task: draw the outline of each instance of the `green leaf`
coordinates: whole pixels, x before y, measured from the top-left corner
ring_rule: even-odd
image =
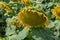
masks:
[[[56,20],[55,21],[50,23],[48,26],[48,28],[52,28],[57,26],[55,25],[60,21]]]
[[[49,29],[41,28],[39,29],[32,29],[32,34],[34,39],[37,40],[53,40],[53,34]]]
[[[15,31],[16,27],[12,25],[11,27],[8,23],[7,25],[8,25],[6,29],[6,35],[8,36],[15,33]]]
[[[27,38],[27,36],[29,32],[29,31],[26,27],[21,31],[20,30],[19,34],[15,34],[11,36],[9,36],[9,40],[23,40],[26,36]]]

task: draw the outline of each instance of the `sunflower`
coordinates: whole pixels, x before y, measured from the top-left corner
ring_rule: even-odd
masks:
[[[54,7],[54,9],[52,9],[52,12],[54,16],[58,19],[60,19],[60,5],[56,5],[58,6]]]
[[[31,1],[29,0],[21,0],[22,3],[27,5],[31,5]]]
[[[48,23],[48,18],[41,12],[35,11],[37,10],[32,10],[28,8],[24,8],[22,11],[17,14],[17,17],[20,22],[19,21],[20,25],[23,25],[28,26],[28,29],[30,25],[30,27],[33,26],[40,26],[40,24],[44,24],[46,28],[48,26],[49,22]]]
[[[4,8],[4,9],[7,13],[11,13],[13,11],[8,7],[10,6],[7,6],[5,2],[0,2],[0,6]]]

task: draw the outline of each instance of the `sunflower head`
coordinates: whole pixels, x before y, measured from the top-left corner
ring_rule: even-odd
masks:
[[[56,5],[58,6],[54,7],[54,9],[52,9],[52,12],[54,16],[58,19],[60,19],[60,5]]]
[[[48,18],[41,12],[35,11],[37,10],[33,10],[26,8],[25,8],[20,12],[18,13],[17,17],[20,22],[18,23],[21,25],[34,26],[38,26],[42,24],[45,24],[43,25],[47,26],[49,22],[48,23]]]
[[[25,8],[20,12],[18,13],[17,17],[20,22],[21,25],[32,26],[40,26],[40,24],[44,24],[46,27],[48,24],[48,18],[41,12],[35,11],[37,10],[33,10],[26,8]]]
[[[31,5],[31,1],[29,0],[21,0],[22,3],[26,5]]]
[[[8,7],[10,6],[6,6],[8,5],[4,2],[0,2],[0,6],[4,8],[4,9],[7,13],[11,13],[13,11]]]

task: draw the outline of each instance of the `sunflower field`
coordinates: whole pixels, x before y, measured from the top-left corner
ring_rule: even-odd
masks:
[[[60,0],[0,0],[0,40],[60,40]]]

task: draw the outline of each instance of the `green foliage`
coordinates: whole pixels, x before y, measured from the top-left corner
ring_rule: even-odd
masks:
[[[10,7],[13,12],[11,13],[7,13],[2,6],[1,8],[0,6],[0,40],[60,40],[60,20],[56,19],[52,14],[52,10],[50,10],[54,8],[54,6],[59,5],[60,5],[60,0],[55,1],[57,0],[41,0],[35,1],[37,0],[31,0],[32,6],[27,6],[19,1],[19,3],[12,2],[9,0],[0,0],[1,3],[1,1],[6,2],[6,4]],[[30,9],[34,9],[40,12],[40,11],[44,13],[48,18],[50,22],[48,26],[48,28],[46,28],[43,26],[42,26],[39,28],[32,27],[30,30],[27,29],[25,25],[24,27],[20,25],[18,26],[12,25],[7,22],[11,19],[17,22],[18,22],[17,18],[14,17],[25,7],[29,7]],[[38,20],[37,19],[37,21],[38,21]]]

